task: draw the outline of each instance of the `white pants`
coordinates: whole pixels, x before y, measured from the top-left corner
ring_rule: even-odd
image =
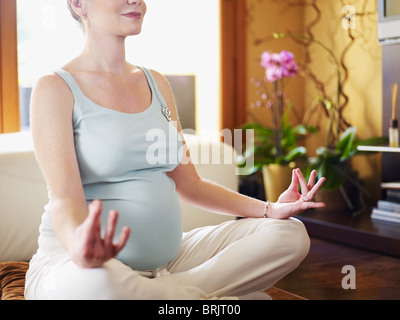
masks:
[[[25,298],[30,299],[136,299],[152,300],[215,299],[232,296],[239,296],[267,289],[298,266],[308,253],[310,244],[309,238],[303,224],[295,218],[286,220],[264,219],[244,219],[222,223],[222,225],[199,228],[184,234],[180,252],[173,260],[162,268],[147,272],[133,270],[116,259],[109,260],[101,268],[87,269],[78,267],[71,259],[56,238],[41,235],[39,239],[39,249],[32,259],[26,277]]]

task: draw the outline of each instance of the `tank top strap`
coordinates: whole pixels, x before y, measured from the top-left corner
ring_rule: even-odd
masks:
[[[161,106],[161,111],[168,121],[171,121],[171,113],[163,96],[160,91],[156,81],[153,75],[149,69],[148,69],[144,67],[140,66],[139,67],[145,74],[149,84],[151,87],[152,91],[156,96]]]
[[[56,69],[58,70],[54,70],[67,84],[69,87],[72,93],[75,100],[76,101],[81,101],[81,99],[83,95],[83,93],[79,87],[77,83],[73,77],[70,73],[62,69]]]
[[[139,68],[144,72],[148,81],[150,86],[151,86],[153,92],[156,94],[157,98],[161,104],[162,105],[166,105],[165,99],[163,97],[159,89],[156,81],[153,75],[150,70],[144,67],[140,66]]]

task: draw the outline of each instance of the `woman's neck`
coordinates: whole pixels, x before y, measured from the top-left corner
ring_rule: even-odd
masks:
[[[81,56],[83,58],[88,69],[95,71],[107,72],[115,74],[121,74],[127,71],[129,65],[126,61],[125,56],[125,37],[109,35],[96,36],[96,34],[91,33],[86,35],[86,40],[84,49]]]

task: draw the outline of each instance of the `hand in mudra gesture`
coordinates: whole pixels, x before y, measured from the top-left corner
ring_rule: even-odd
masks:
[[[320,208],[326,205],[323,203],[312,202],[315,195],[325,181],[327,179],[323,178],[319,179],[317,183],[315,183],[317,173],[314,169],[310,175],[309,182],[307,183],[300,169],[295,169],[292,173],[292,180],[288,189],[282,193],[277,202],[270,205],[270,211],[267,217],[279,219],[286,219],[298,214],[306,210],[314,208]],[[299,184],[301,188],[301,194],[298,189]]]
[[[112,210],[108,213],[108,217],[104,237],[101,234],[101,220],[102,204],[100,200],[95,200],[89,204],[87,217],[81,225],[76,229],[74,242],[72,250],[72,257],[74,261],[78,266],[86,268],[93,268],[100,267],[107,261],[115,257],[122,249],[125,245],[130,233],[130,229],[127,226],[122,228],[119,238],[115,244],[114,242],[115,228],[116,228],[118,217],[117,211]]]

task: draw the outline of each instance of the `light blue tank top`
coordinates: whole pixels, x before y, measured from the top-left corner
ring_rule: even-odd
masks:
[[[100,106],[88,98],[81,90],[71,74],[62,69],[56,71],[67,83],[75,99],[73,114],[73,128],[76,152],[86,199],[88,204],[96,198],[103,201],[102,225],[104,229],[108,211],[115,208],[119,213],[116,239],[124,225],[131,227],[131,233],[126,245],[117,258],[134,269],[139,270],[151,270],[162,266],[174,258],[180,249],[182,234],[182,228],[180,206],[174,183],[166,174],[177,166],[182,156],[182,142],[174,125],[170,120],[166,103],[159,90],[154,77],[148,69],[141,68],[145,74],[152,93],[152,103],[145,111],[138,113],[124,113]],[[47,205],[42,219],[41,232],[54,235],[50,217],[50,205]]]

